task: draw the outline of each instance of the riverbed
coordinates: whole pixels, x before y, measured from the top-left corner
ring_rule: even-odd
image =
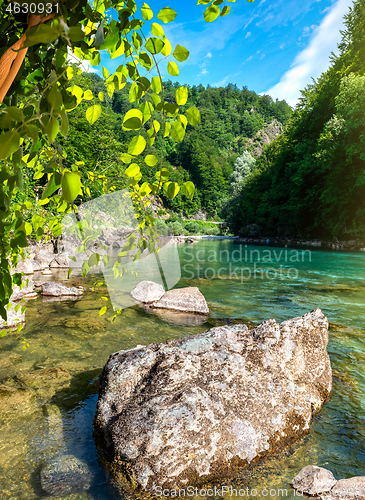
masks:
[[[330,321],[330,340],[328,349],[333,369],[333,397],[315,420],[308,435],[289,448],[281,450],[249,471],[244,471],[232,482],[223,481],[214,485],[219,498],[281,498],[295,497],[289,482],[304,465],[315,464],[329,468],[338,479],[363,474],[365,459],[365,306],[365,254],[361,252],[246,245],[229,240],[201,240],[193,245],[178,245],[182,277],[175,287],[197,286],[206,298],[211,312],[205,323],[197,324],[151,315],[134,306],[124,310],[114,323],[110,323],[111,313],[99,316],[99,310],[104,304],[100,296],[108,296],[107,288],[95,292],[87,291],[81,300],[49,301],[39,298],[28,302],[25,327],[20,337],[14,334],[0,338],[0,499],[36,499],[48,497],[40,482],[40,472],[45,462],[60,453],[72,454],[87,464],[94,477],[88,491],[62,498],[106,500],[121,498],[101,464],[92,434],[92,425],[97,399],[97,379],[110,354],[119,350],[199,333],[213,326],[240,321],[253,326],[270,317],[282,321],[320,307]],[[82,283],[90,287],[92,282],[76,276],[67,282],[67,271],[51,277],[68,285]],[[189,498],[209,498],[199,491]]]

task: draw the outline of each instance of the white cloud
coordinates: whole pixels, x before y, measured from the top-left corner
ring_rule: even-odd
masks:
[[[251,32],[247,32],[245,36],[246,39],[250,37],[252,33]]]
[[[212,56],[211,52],[208,52],[206,56],[206,58],[211,58]]]
[[[290,68],[282,77],[280,81],[265,93],[279,99],[285,99],[289,104],[294,105],[297,103],[300,96],[300,90],[304,89],[311,81],[311,78],[317,78],[328,68],[330,53],[336,51],[337,45],[341,38],[340,30],[343,30],[343,16],[348,12],[349,8],[353,4],[352,0],[338,0],[324,18],[319,26],[315,28],[311,36],[308,46],[296,56]]]

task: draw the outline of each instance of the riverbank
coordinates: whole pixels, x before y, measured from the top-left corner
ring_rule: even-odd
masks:
[[[337,249],[345,249],[365,251],[365,240],[353,239],[355,240],[337,240],[315,239],[311,240],[297,239],[290,239],[266,237],[245,237],[235,236],[236,242],[248,244],[273,244],[281,246],[307,246],[328,248]]]

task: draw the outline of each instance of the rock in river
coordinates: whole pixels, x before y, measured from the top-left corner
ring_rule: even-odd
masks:
[[[149,303],[160,300],[165,293],[165,289],[159,284],[155,283],[152,281],[142,281],[131,291],[131,297],[135,300],[139,302],[145,303]]]
[[[59,283],[48,281],[50,282],[45,282],[42,286],[42,295],[47,296],[57,297],[68,296],[74,296],[78,297],[83,295],[83,290],[73,287],[68,287]]]
[[[118,482],[129,481],[130,486],[147,488],[183,486],[231,475],[239,467],[246,466],[307,432],[313,417],[330,397],[332,385],[332,375],[329,357],[326,350],[328,339],[328,322],[322,312],[318,309],[299,317],[278,324],[271,319],[250,330],[243,324],[213,328],[204,333],[163,343],[158,343],[112,354],[102,372],[94,428],[104,459]]]
[[[52,495],[64,495],[89,489],[92,479],[92,474],[87,464],[72,455],[61,454],[60,456],[57,456],[45,466],[43,468],[41,472],[41,483],[43,490]]]
[[[185,288],[175,289],[167,291],[160,300],[151,304],[151,307],[155,308],[175,310],[191,313],[205,314],[209,314],[209,309],[206,301],[204,297],[197,287],[187,287]]]

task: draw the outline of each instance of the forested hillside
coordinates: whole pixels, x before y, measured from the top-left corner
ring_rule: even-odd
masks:
[[[205,211],[212,217],[219,215],[225,198],[228,196],[229,182],[237,156],[252,145],[248,140],[256,137],[257,133],[274,120],[286,125],[292,113],[292,108],[284,101],[274,101],[267,95],[261,96],[244,88],[240,90],[234,85],[218,88],[187,85],[189,92],[188,100],[182,111],[193,105],[197,106],[201,114],[201,124],[195,127],[188,125],[185,140],[178,144],[169,137],[165,139],[164,166],[171,172],[170,180],[180,182],[192,180],[196,187],[193,201],[180,194],[170,202],[167,198],[162,199],[165,206],[188,216],[201,209]],[[95,124],[90,125],[84,116],[88,103],[81,103],[70,115],[70,129],[66,139],[61,139],[61,144],[71,161],[81,160],[85,162],[84,171],[100,175],[107,174],[108,181],[118,189],[126,186],[123,174],[127,166],[122,160],[122,154],[127,151],[127,145],[135,132],[122,130],[123,115],[136,104],[130,105],[129,98],[130,87],[128,83],[122,90],[116,91],[111,100],[106,94],[101,117]],[[92,82],[92,91],[95,96],[105,90],[102,79],[95,74],[83,74],[79,76],[75,84],[85,89]],[[163,86],[165,100],[175,103],[175,93],[180,84],[167,81]],[[148,167],[140,160],[140,167],[144,176],[152,180],[159,167]],[[161,155],[161,144],[157,140],[154,145],[148,147],[147,154]],[[92,197],[102,193],[97,186],[91,190]],[[147,128],[141,132],[147,139]]]
[[[256,231],[264,235],[280,235],[306,237],[345,237],[362,236],[365,231],[365,0],[357,0],[345,19],[346,28],[342,35],[338,56],[333,56],[329,70],[304,90],[298,106],[284,133],[267,147],[243,183],[239,194],[232,202],[227,215],[236,231],[250,232],[248,225],[257,224]]]

